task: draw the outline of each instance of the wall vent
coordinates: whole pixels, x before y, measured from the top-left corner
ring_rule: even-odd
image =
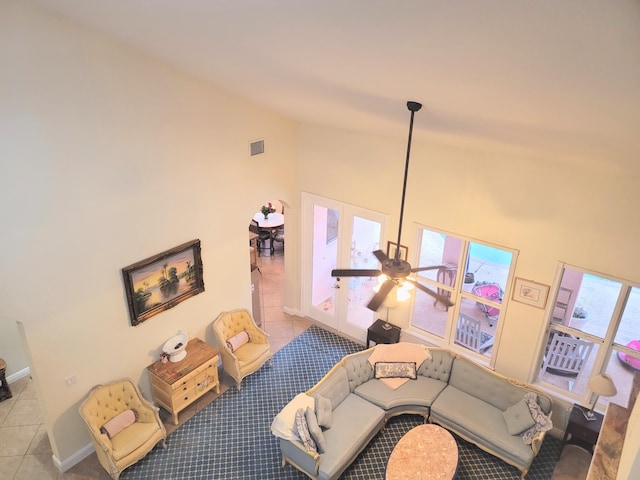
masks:
[[[250,156],[255,156],[264,154],[265,150],[264,145],[264,140],[258,140],[250,142],[249,147],[250,145]]]

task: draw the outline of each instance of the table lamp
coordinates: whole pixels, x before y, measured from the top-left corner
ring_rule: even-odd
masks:
[[[587,411],[583,411],[584,417],[588,420],[596,420],[596,416],[594,413],[594,409],[597,403],[599,396],[605,396],[609,397],[617,394],[617,390],[612,378],[607,374],[601,374],[592,378],[588,383],[589,388],[596,396],[591,408]]]

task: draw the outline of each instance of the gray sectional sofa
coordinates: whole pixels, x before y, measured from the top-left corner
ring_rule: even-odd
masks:
[[[529,432],[530,445],[526,444],[521,435],[508,433],[514,424],[508,425],[504,412],[521,401],[529,391],[536,395],[529,395],[545,415],[551,417],[551,399],[529,386],[507,378],[447,350],[435,348],[427,349],[432,357],[419,364],[416,379],[408,381],[394,391],[374,376],[374,369],[368,360],[375,347],[345,357],[337,364],[314,386],[303,395],[298,395],[274,420],[271,431],[278,437],[283,457],[283,468],[289,463],[314,479],[327,480],[337,479],[382,428],[388,418],[400,414],[411,413],[423,415],[426,421],[438,424],[488,452],[521,470],[524,478],[540,448],[545,434],[536,424]],[[333,420],[330,428],[323,431],[324,441],[324,453],[308,450],[295,433],[295,427],[287,418],[296,407],[294,401],[313,405],[316,398],[330,399]]]

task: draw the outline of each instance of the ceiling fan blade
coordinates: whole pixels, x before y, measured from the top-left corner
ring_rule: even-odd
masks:
[[[379,290],[372,298],[367,306],[367,308],[373,311],[377,311],[393,288],[395,284],[392,280],[388,279],[381,285]]]
[[[377,250],[373,252],[373,255],[377,258],[380,263],[382,263],[385,261],[389,260],[389,259],[386,254],[382,251],[381,250]]]
[[[447,296],[440,295],[427,287],[416,281],[410,278],[404,279],[409,282],[422,291],[430,295],[447,307],[452,307],[453,303],[449,299]]]
[[[413,273],[421,271],[424,271],[438,269],[444,267],[443,265],[435,265],[437,266],[420,267],[412,268],[410,271]]]
[[[335,269],[331,271],[331,276],[336,277],[371,277],[380,275],[382,273],[380,270],[366,269]]]

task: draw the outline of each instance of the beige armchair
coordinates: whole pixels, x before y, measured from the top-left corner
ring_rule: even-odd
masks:
[[[99,461],[113,479],[117,480],[124,469],[134,464],[152,450],[157,443],[162,441],[165,448],[167,432],[158,415],[158,409],[143,397],[138,388],[131,379],[125,378],[114,382],[94,387],[79,407],[80,414],[86,424],[95,447]],[[112,438],[100,431],[106,423],[128,410],[134,410],[137,415],[137,420],[117,433],[112,434]]]
[[[240,390],[242,379],[258,370],[268,361],[272,364],[272,355],[268,339],[268,334],[258,327],[249,311],[245,309],[240,309],[222,313],[213,321],[212,327],[216,344],[222,358],[223,369],[234,379],[238,390]],[[246,330],[250,340],[233,350],[227,343],[229,339],[242,332]]]

